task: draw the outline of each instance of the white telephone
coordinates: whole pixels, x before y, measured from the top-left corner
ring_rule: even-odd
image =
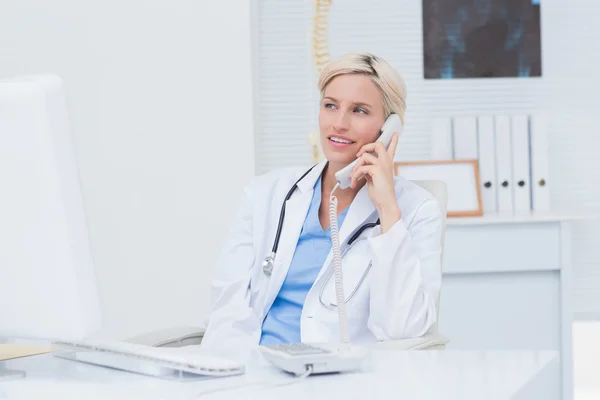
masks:
[[[403,127],[400,117],[396,114],[391,114],[386,120],[381,129],[379,138],[377,140],[382,142],[385,148],[387,149],[394,134],[396,131],[399,135],[402,133]],[[339,188],[344,189],[348,188],[351,183],[350,175],[354,167],[358,161],[358,159],[353,162],[335,174],[337,182],[339,183]],[[364,178],[363,174],[359,179],[359,180]]]

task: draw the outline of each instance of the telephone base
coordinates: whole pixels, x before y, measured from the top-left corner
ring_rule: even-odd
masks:
[[[318,374],[348,372],[360,370],[366,358],[369,354],[369,350],[365,348],[354,346],[340,347],[342,346],[327,344],[313,344],[297,343],[295,344],[265,345],[259,346],[260,351],[264,358],[271,363],[284,371],[297,375],[301,375],[310,370],[310,374]]]

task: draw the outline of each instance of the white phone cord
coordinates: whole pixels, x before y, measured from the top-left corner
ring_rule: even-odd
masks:
[[[339,187],[339,182],[330,193],[330,203],[329,210],[333,257],[335,280],[336,297],[338,314],[339,319],[340,337],[342,344],[349,344],[350,342],[344,290],[343,281],[343,276],[341,252],[340,248],[338,226],[337,210],[338,204],[337,198],[332,194]]]

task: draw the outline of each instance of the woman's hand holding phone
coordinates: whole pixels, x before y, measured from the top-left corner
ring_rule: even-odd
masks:
[[[351,174],[351,188],[355,187],[359,178],[364,174],[367,182],[369,195],[378,212],[381,224],[382,233],[386,232],[401,218],[401,212],[398,206],[395,193],[393,164],[398,140],[398,132],[395,132],[387,149],[384,146],[382,142],[378,141],[363,146],[357,154],[358,161],[354,167]]]

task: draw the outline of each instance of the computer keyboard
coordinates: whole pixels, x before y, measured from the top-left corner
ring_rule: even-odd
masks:
[[[145,374],[159,376],[178,375],[182,372],[198,375],[211,376],[226,376],[242,374],[246,371],[244,365],[227,359],[200,354],[195,354],[184,349],[172,348],[160,348],[123,342],[88,340],[83,341],[53,341],[54,346],[65,351],[54,353],[58,357]]]

